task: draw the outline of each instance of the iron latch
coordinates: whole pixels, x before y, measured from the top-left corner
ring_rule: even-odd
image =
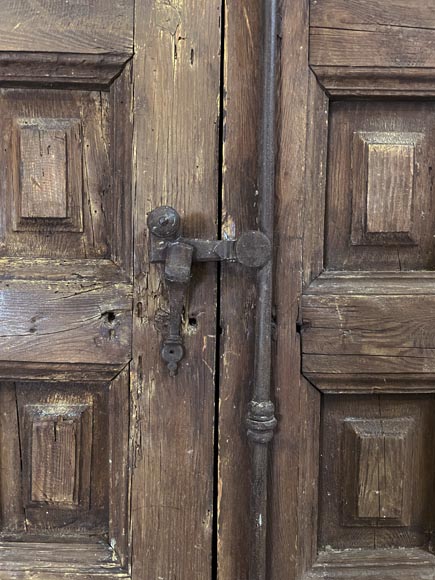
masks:
[[[244,233],[236,240],[208,240],[184,238],[181,232],[181,219],[176,210],[168,206],[162,206],[153,210],[148,216],[148,227],[150,231],[150,261],[164,263],[164,278],[168,289],[169,305],[169,315],[168,334],[164,339],[161,354],[162,358],[166,363],[171,376],[176,375],[179,364],[185,353],[181,328],[183,310],[193,262],[219,262],[223,261],[236,262],[251,268],[261,268],[271,260],[271,244],[269,238],[260,231],[249,231]]]

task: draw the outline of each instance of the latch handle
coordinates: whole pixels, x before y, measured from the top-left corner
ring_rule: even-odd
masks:
[[[237,262],[245,266],[253,268],[262,268],[271,258],[271,244],[267,236],[259,231],[249,231],[241,235],[238,240],[207,240],[182,238],[181,233],[181,218],[176,210],[168,206],[161,206],[149,213],[147,222],[150,233],[150,262],[164,262],[164,278],[168,289],[169,301],[169,324],[168,335],[164,338],[161,353],[162,358],[166,363],[171,376],[176,376],[179,364],[185,355],[183,339],[181,332],[182,317],[189,281],[190,283],[192,262],[197,261],[205,262],[209,261],[220,262],[224,261]]]

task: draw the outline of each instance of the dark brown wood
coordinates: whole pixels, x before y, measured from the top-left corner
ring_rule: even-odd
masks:
[[[129,549],[130,447],[129,362],[131,355],[132,305],[132,164],[131,65],[133,29],[133,1],[86,4],[24,1],[3,3],[0,8],[0,107],[3,138],[0,159],[3,207],[0,222],[0,296],[2,304],[0,348],[1,450],[0,503],[0,578],[60,579],[128,578]]]
[[[274,363],[275,398],[279,425],[273,444],[271,505],[270,578],[274,580],[286,580],[300,577],[311,564],[310,559],[316,543],[313,538],[312,519],[316,517],[313,511],[312,496],[300,493],[306,486],[302,480],[302,472],[312,479],[316,470],[315,457],[315,439],[309,439],[316,431],[316,408],[319,398],[300,377],[300,362],[299,339],[296,329],[298,317],[298,298],[302,289],[303,201],[305,190],[305,171],[309,77],[308,60],[308,3],[303,0],[282,3],[281,73],[278,124],[280,134],[277,172],[276,231],[275,301],[277,326],[276,337],[276,357]],[[295,475],[301,473],[301,480]],[[284,539],[286,549],[282,548]]]
[[[160,265],[148,265],[146,214],[155,207],[169,203],[179,210],[185,224],[185,236],[210,238],[216,237],[218,174],[218,143],[220,71],[220,2],[199,2],[192,0],[175,4],[147,0],[136,5],[135,60],[133,65],[135,84],[135,149],[137,153],[135,176],[135,290],[131,406],[133,479],[132,490],[132,525],[133,578],[199,578],[206,580],[212,578],[213,482],[214,375],[216,334],[216,266],[212,264],[196,265],[183,327],[188,354],[175,380],[169,376],[160,356],[161,332],[167,319],[167,304],[162,294]]]
[[[249,530],[249,509],[250,451],[243,426],[248,406],[252,376],[254,349],[254,324],[255,280],[252,272],[245,270],[241,273],[238,266],[228,264],[221,269],[221,314],[219,420],[218,550],[218,579],[234,578],[247,579],[249,567],[248,538]],[[255,219],[257,212],[257,126],[251,121],[259,116],[259,70],[258,65],[260,48],[261,4],[259,0],[236,0],[226,3],[224,61],[223,143],[222,234],[223,239],[235,239],[243,232],[256,228]],[[233,59],[234,54],[238,55],[237,60]],[[241,316],[233,316],[238,311]]]
[[[112,82],[122,71],[126,63],[131,57],[130,53],[122,54],[111,53],[103,54],[90,54],[39,52],[18,52],[0,52],[0,81],[3,86],[15,86],[20,87],[27,86],[46,87],[61,86],[65,88],[77,88],[81,87],[94,88],[108,88]]]
[[[433,360],[433,322],[431,318],[433,295],[432,273],[423,274],[421,280],[416,273],[372,276],[369,272],[356,275],[351,274],[323,275],[307,290],[303,298],[303,349],[304,357],[303,370],[312,381],[320,386],[325,374],[346,374],[349,389],[355,388],[349,375],[363,374],[366,378],[371,374],[374,381],[372,388],[380,389],[383,375],[388,375],[387,388],[392,375],[397,375],[397,379],[405,380],[408,374],[420,375],[423,380],[426,373],[431,376],[435,370]],[[420,389],[418,381],[412,389]],[[424,382],[420,388],[428,388]],[[341,382],[340,391],[345,388]]]
[[[433,182],[432,149],[435,145],[431,137],[431,102],[393,102],[376,100],[371,102],[355,101],[334,102],[331,107],[328,161],[329,165],[326,230],[326,267],[330,269],[367,270],[397,270],[432,269],[433,259],[433,225],[435,218],[431,202],[431,190]],[[410,157],[407,162],[400,161],[401,184],[395,182],[394,150],[397,154],[398,148],[405,148]],[[372,224],[374,214],[385,222],[384,231],[369,231],[377,226]],[[389,147],[388,163],[383,169],[379,167],[380,160]],[[388,181],[391,192],[400,197],[392,198],[387,202],[385,191]],[[404,216],[408,223],[393,222],[395,213]],[[371,176],[375,173],[379,182],[376,186]]]
[[[433,395],[371,396],[341,396],[327,396],[324,401],[321,444],[319,546],[320,550],[331,549],[358,548],[427,547],[434,516],[432,504],[430,499],[434,483],[431,466],[434,462],[432,441],[434,437],[433,420],[435,407]],[[375,449],[375,445],[381,445],[380,454]],[[398,485],[402,485],[401,489],[396,491]]]
[[[109,543],[119,559],[121,566],[127,567],[131,561],[129,527],[131,507],[130,503],[131,461],[130,428],[130,364],[126,366],[109,384],[108,404],[109,426],[109,454],[110,458],[109,467],[109,485]]]
[[[400,98],[433,97],[435,93],[434,68],[406,67],[387,67],[365,66],[356,67],[348,66],[334,66],[312,65],[312,69],[328,94],[334,97],[379,97],[383,98],[392,97]]]

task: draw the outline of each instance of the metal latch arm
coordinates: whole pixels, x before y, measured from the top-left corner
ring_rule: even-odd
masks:
[[[206,240],[181,237],[181,219],[176,210],[168,206],[161,206],[149,213],[147,222],[150,233],[150,261],[164,263],[164,278],[168,289],[169,303],[169,329],[168,336],[164,339],[161,354],[162,358],[166,364],[172,377],[177,373],[178,367],[185,353],[181,331],[182,315],[193,262],[237,262],[245,266],[253,268],[262,268],[271,258],[271,244],[267,236],[259,231],[249,231],[243,234],[236,240]]]

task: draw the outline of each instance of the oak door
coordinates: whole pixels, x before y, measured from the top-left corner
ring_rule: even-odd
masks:
[[[302,371],[310,403],[311,439],[305,491],[311,499],[311,540],[301,567],[307,578],[432,579],[435,572],[433,541],[435,518],[435,325],[435,235],[434,168],[435,159],[434,6],[427,2],[392,0],[312,0],[309,21],[309,68],[307,171],[305,216],[304,287],[301,300],[300,327],[302,351]]]

